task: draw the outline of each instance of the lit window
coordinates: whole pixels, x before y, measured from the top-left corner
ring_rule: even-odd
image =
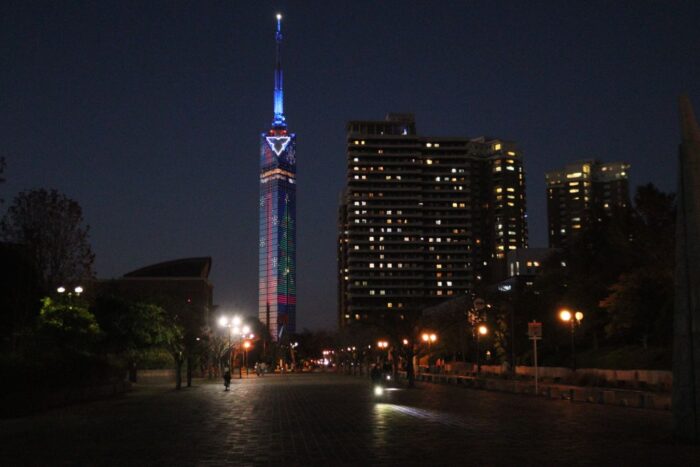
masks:
[[[374,268],[375,266],[375,264],[373,263],[369,263],[369,268]]]
[[[426,162],[427,165],[432,165],[433,161],[431,159],[427,159]]]
[[[499,143],[498,143],[493,146],[493,149],[497,151],[500,150],[501,150],[502,145]]]

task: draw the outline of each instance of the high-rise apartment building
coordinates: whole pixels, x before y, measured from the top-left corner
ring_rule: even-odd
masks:
[[[494,138],[455,138],[418,136],[413,116],[409,114],[389,114],[384,121],[350,121],[347,126],[347,185],[340,202],[338,247],[339,313],[340,325],[378,315],[421,310],[442,300],[473,291],[478,285],[505,276],[505,253],[528,244],[525,208],[525,184],[521,155],[514,143]]]
[[[565,165],[563,169],[546,173],[549,244],[550,248],[565,248],[570,246],[572,239],[590,223],[610,215],[618,209],[629,206],[629,192],[628,173],[630,165],[622,162],[602,163],[595,160],[585,160]]]
[[[265,324],[273,339],[278,340],[284,332],[295,332],[296,300],[296,169],[295,148],[296,136],[288,131],[283,108],[283,80],[280,50],[282,41],[281,26],[281,16],[277,15],[276,55],[273,122],[270,129],[261,135],[260,152],[259,245],[259,319]]]

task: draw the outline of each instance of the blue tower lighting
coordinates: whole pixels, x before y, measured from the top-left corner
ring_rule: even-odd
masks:
[[[273,121],[270,129],[261,135],[260,155],[259,254],[259,302],[258,317],[265,324],[273,340],[279,340],[286,333],[295,333],[296,303],[296,164],[295,151],[296,135],[288,132],[283,104],[283,76],[281,62],[281,46],[282,42],[281,23],[282,16],[278,13],[275,33],[276,47],[276,62],[274,76],[274,94]]]

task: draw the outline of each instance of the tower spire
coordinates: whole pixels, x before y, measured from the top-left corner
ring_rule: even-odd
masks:
[[[282,15],[278,13],[276,16],[277,21],[275,38],[276,40],[276,54],[275,77],[274,100],[274,110],[273,127],[278,128],[282,128],[286,127],[283,105],[283,75],[281,63],[281,46],[282,42],[281,23]]]

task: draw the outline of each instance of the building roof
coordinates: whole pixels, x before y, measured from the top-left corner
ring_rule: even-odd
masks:
[[[136,277],[147,278],[173,277],[180,278],[197,278],[208,279],[212,261],[212,257],[200,257],[196,258],[185,258],[159,263],[141,268],[130,272],[124,275],[125,278],[132,278]]]

